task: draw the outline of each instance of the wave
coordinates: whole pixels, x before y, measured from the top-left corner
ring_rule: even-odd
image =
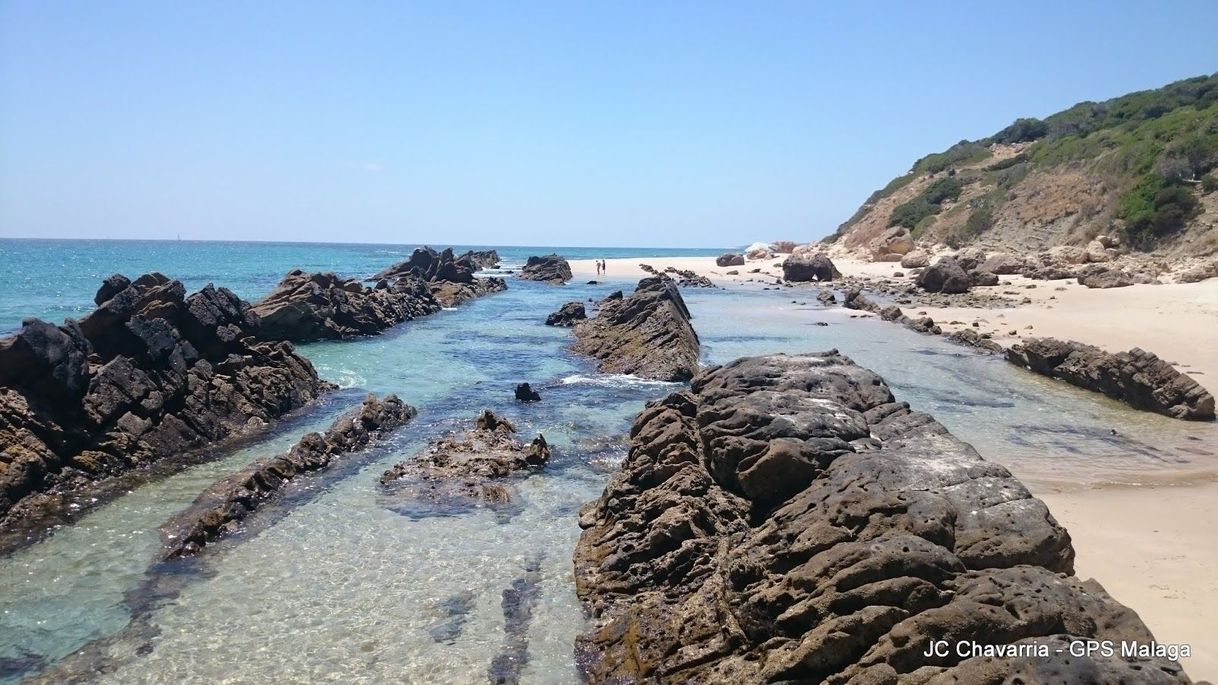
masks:
[[[574,374],[561,378],[559,382],[563,385],[582,384],[606,387],[625,387],[648,386],[673,387],[682,385],[681,383],[648,379],[628,374],[614,374],[594,375]]]

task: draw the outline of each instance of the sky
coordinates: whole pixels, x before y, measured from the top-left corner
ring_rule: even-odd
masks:
[[[0,0],[0,237],[206,239],[571,246],[720,247],[776,239],[813,240],[832,232],[875,190],[929,152],[992,134],[1020,116],[1045,116],[1081,100],[1099,100],[1218,70],[1218,2],[902,2],[898,3],[585,1],[537,2],[84,2]]]

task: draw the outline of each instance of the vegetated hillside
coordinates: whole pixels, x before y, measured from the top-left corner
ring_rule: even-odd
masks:
[[[957,247],[968,244],[1028,253],[1061,244],[1083,245],[1099,234],[1113,236],[1132,249],[1169,255],[1203,255],[1218,252],[1218,74],[1186,79],[1158,89],[1132,93],[1103,102],[1084,102],[1044,119],[1022,118],[987,139],[959,142],[943,152],[923,157],[907,172],[873,194],[827,241],[853,251],[868,251],[873,241],[891,227],[906,226],[921,244]]]

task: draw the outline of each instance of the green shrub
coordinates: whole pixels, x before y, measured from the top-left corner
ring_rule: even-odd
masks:
[[[941,205],[945,201],[957,199],[961,193],[963,186],[960,180],[953,176],[949,176],[937,180],[933,183],[922,193],[922,197],[930,204],[937,205]]]
[[[1218,175],[1211,173],[1204,176],[1201,180],[1201,187],[1204,193],[1210,193],[1218,191]]]
[[[1143,247],[1152,247],[1156,239],[1170,234],[1180,229],[1200,211],[1200,204],[1189,189],[1180,185],[1172,184],[1159,175],[1147,174],[1132,188],[1120,197],[1118,203],[1118,216],[1126,222],[1126,230],[1132,240]]]
[[[941,153],[933,153],[918,160],[914,165],[913,170],[914,174],[937,173],[952,167],[976,163],[988,158],[992,153],[981,143],[963,140]]]
[[[1010,168],[1028,161],[1028,157],[1025,153],[1021,153],[1011,157],[994,163],[985,168],[986,171],[991,172],[1004,170]]]
[[[923,196],[919,196],[896,207],[890,216],[888,226],[895,226],[899,225],[912,230],[923,219],[938,212],[938,206],[927,202]]]
[[[993,209],[988,202],[974,209],[965,222],[963,230],[966,237],[974,237],[978,236],[991,228],[993,223]]]
[[[919,221],[917,223],[910,231],[913,238],[917,239],[924,235],[937,221],[937,216],[932,214],[925,217]]]
[[[1048,133],[1048,127],[1045,122],[1035,118],[1020,118],[994,136],[992,140],[997,143],[1016,143],[1033,141],[1043,137]]]

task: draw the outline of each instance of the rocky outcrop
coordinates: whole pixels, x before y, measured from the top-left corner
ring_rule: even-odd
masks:
[[[307,273],[297,269],[289,272],[272,292],[254,306],[253,310],[261,319],[260,335],[263,339],[301,341],[340,339],[377,334],[397,324],[440,311],[442,306],[424,280],[411,275],[398,278],[390,282],[381,279],[375,288],[366,287],[357,279],[344,279],[333,273]]]
[[[671,279],[660,275],[641,279],[632,296],[623,298],[619,292],[602,301],[599,315],[576,326],[573,351],[598,360],[598,369],[603,373],[631,374],[656,380],[681,381],[690,379],[698,368],[700,343],[690,321],[690,314],[677,288]]]
[[[1049,672],[1065,682],[1189,682],[1176,663],[1163,659],[1125,660],[1118,656],[1073,656],[1050,648],[995,658],[959,656],[953,646],[958,639],[989,645],[1058,645],[1073,637],[1149,641],[1153,637],[1135,613],[1112,599],[1098,583],[1074,578],[1071,540],[1046,507],[1003,467],[985,460],[929,416],[898,402],[880,377],[832,351],[816,355],[745,358],[701,373],[687,390],[648,405],[633,423],[629,453],[600,498],[580,511],[582,533],[574,557],[577,593],[592,619],[576,644],[577,661],[590,683],[947,683],[1047,682]],[[928,644],[943,638],[953,647],[943,656],[925,656]]]
[[[969,274],[954,257],[941,257],[937,262],[923,271],[917,278],[917,285],[924,290],[930,292],[956,294],[968,292],[973,283],[972,279]]]
[[[716,259],[716,265],[720,267],[741,266],[745,265],[745,259],[743,255],[732,253],[725,253]]]
[[[381,400],[370,394],[358,409],[337,419],[324,433],[308,433],[285,454],[258,460],[235,474],[216,483],[203,492],[190,507],[162,526],[162,560],[194,555],[215,540],[238,529],[244,519],[298,476],[325,470],[343,456],[368,447],[388,433],[413,419],[418,412],[392,394]]]
[[[541,396],[532,388],[530,384],[526,382],[517,385],[514,392],[514,396],[517,401],[526,402],[537,402],[541,400]]]
[[[512,423],[489,410],[484,410],[476,420],[474,428],[463,435],[450,434],[432,442],[425,451],[397,464],[382,475],[380,482],[399,507],[411,507],[415,514],[449,513],[479,506],[501,506],[510,504],[514,498],[509,477],[527,474],[545,465],[550,458],[550,448],[541,433],[527,445],[516,438],[516,428]]]
[[[556,311],[548,315],[545,321],[545,325],[551,326],[568,327],[572,327],[587,318],[584,304],[578,301],[573,301],[564,304]]]
[[[458,259],[468,258],[479,270],[497,268],[502,261],[496,249],[490,249],[488,250],[471,250],[461,255]]]
[[[889,262],[901,261],[902,256],[913,250],[915,246],[914,240],[909,230],[903,227],[897,226],[888,229],[878,238],[873,243],[871,249],[873,261]]]
[[[784,279],[788,282],[807,282],[812,281],[823,282],[841,279],[842,275],[826,254],[804,254],[788,257],[782,264]]]
[[[310,363],[287,342],[260,342],[255,338],[261,322],[248,305],[227,289],[208,286],[188,297],[181,283],[154,272],[132,281],[111,276],[98,292],[99,307],[79,321],[69,320],[59,327],[33,318],[25,321],[19,334],[0,340],[0,517],[7,516],[4,527],[59,505],[45,494],[63,495],[85,491],[102,479],[248,431],[310,402],[330,386],[319,378]]]
[[[1137,408],[1187,420],[1213,420],[1215,416],[1215,398],[1195,381],[1152,353],[1136,348],[1127,352],[1109,353],[1095,347],[1072,341],[1064,341],[1052,338],[1029,338],[1009,348],[1005,354],[1009,362],[1047,376],[1060,379],[1082,388],[1102,393]]]
[[[1194,283],[1214,278],[1218,278],[1218,257],[1208,261],[1199,263],[1183,271],[1177,276],[1176,280],[1181,283]]]
[[[750,260],[762,260],[771,258],[773,253],[772,246],[766,243],[756,242],[747,247],[744,251],[745,257]]]
[[[792,254],[797,246],[794,241],[784,240],[774,242],[773,247],[773,252],[776,254]]]
[[[425,282],[435,298],[445,307],[455,307],[469,300],[506,289],[506,281],[497,277],[476,277],[474,273],[486,267],[485,260],[493,256],[497,261],[498,255],[493,250],[481,253],[469,252],[455,257],[451,248],[438,252],[429,247],[416,248],[409,259],[394,265],[375,275],[371,280],[388,282],[412,276]]]
[[[919,250],[914,250],[902,256],[900,263],[902,268],[910,269],[927,267],[930,263],[928,254]]]
[[[997,275],[1013,275],[1022,274],[1027,267],[1025,260],[1020,256],[1009,253],[1005,253],[999,252],[988,255],[984,262],[977,267],[979,271],[983,271]]]
[[[667,267],[664,272],[674,279],[679,287],[692,288],[715,288],[714,283],[707,277],[687,269],[678,269],[674,267]]]
[[[1090,264],[1081,269],[1077,278],[1078,283],[1087,287],[1101,289],[1125,287],[1137,284],[1154,283],[1155,279],[1139,274],[1130,273],[1121,268],[1096,264]]]
[[[573,277],[568,261],[556,254],[551,254],[544,256],[530,256],[518,276],[522,279],[560,284],[567,282]]]
[[[843,301],[843,306],[848,309],[868,312],[879,315],[883,320],[898,323],[919,333],[931,335],[938,335],[943,332],[930,316],[926,316],[915,318],[905,315],[901,309],[895,305],[883,306],[871,300],[858,288],[853,288],[845,293]]]

